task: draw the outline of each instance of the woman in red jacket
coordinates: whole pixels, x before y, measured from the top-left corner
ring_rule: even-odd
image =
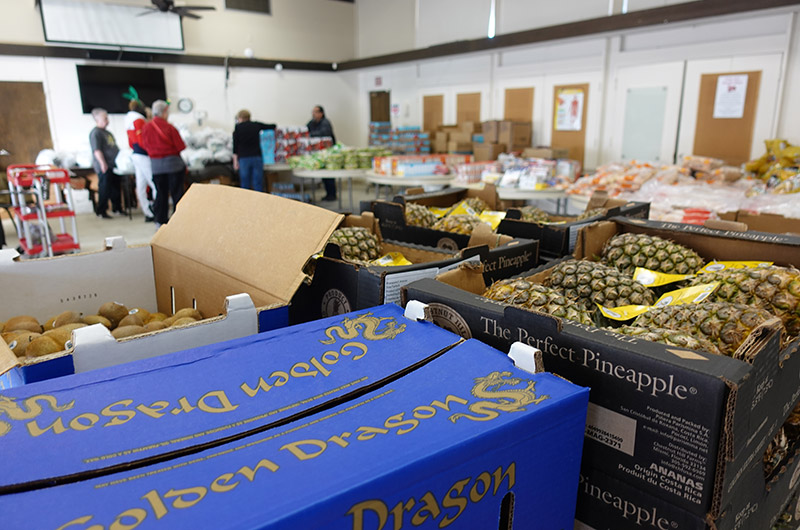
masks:
[[[182,196],[184,188],[184,179],[186,168],[180,154],[186,147],[177,129],[167,121],[169,110],[167,102],[162,100],[156,100],[152,106],[153,119],[145,124],[142,130],[141,141],[151,160],[154,184],[156,188],[156,195],[154,207],[155,225],[160,226],[168,221],[169,215],[168,200],[171,195],[173,203],[173,212]]]

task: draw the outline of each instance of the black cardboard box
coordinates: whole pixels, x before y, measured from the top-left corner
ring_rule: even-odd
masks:
[[[289,314],[290,323],[299,323],[392,302],[400,303],[401,287],[420,278],[432,278],[465,262],[469,262],[480,266],[488,282],[525,272],[536,264],[538,255],[538,241],[512,239],[505,235],[501,244],[494,246],[473,240],[473,245],[461,250],[450,251],[411,243],[381,239],[381,254],[398,251],[414,264],[402,266],[386,266],[362,265],[342,260],[338,246],[330,243],[325,249],[323,255],[316,260],[312,279],[304,284],[293,299]],[[368,212],[359,216],[349,215],[344,222],[344,226],[372,226],[374,233],[381,234],[380,227],[374,226],[377,222]]]
[[[526,239],[536,239],[540,241],[540,259],[545,261],[571,254],[574,250],[579,231],[586,226],[595,222],[617,216],[645,219],[649,217],[650,203],[623,201],[616,199],[609,199],[605,193],[595,193],[587,204],[586,211],[598,208],[606,208],[607,212],[577,222],[575,217],[561,216],[551,216],[552,223],[538,223],[521,220],[521,212],[517,209],[509,209],[506,216],[500,223],[497,230],[500,233]]]
[[[717,519],[747,485],[747,469],[758,460],[800,396],[800,339],[782,346],[782,325],[775,319],[755,331],[745,345],[751,362],[670,347],[633,338],[622,338],[607,331],[492,302],[480,296],[486,284],[481,276],[464,269],[439,277],[453,286],[434,280],[420,280],[404,288],[404,301],[412,298],[433,305],[438,324],[505,350],[518,339],[543,350],[546,369],[592,389],[583,462],[621,481],[698,516]],[[769,260],[781,265],[800,262],[800,238],[772,234],[728,232],[687,225],[615,218],[612,222],[600,222],[581,231],[575,256],[579,257],[595,255],[609,237],[620,231],[637,231],[666,237],[696,249],[704,258]],[[642,470],[650,470],[658,477],[653,483]]]

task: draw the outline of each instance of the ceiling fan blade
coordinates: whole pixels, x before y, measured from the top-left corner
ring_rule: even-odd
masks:
[[[201,19],[202,17],[184,9],[184,8],[180,7],[176,7],[171,11],[182,17],[185,17],[193,19]]]
[[[138,17],[144,16],[147,15],[158,12],[158,10],[153,8],[143,8],[147,10],[143,12],[136,15]]]
[[[195,6],[188,5],[184,6],[176,6],[176,9],[191,10],[216,10],[216,8],[212,6]]]

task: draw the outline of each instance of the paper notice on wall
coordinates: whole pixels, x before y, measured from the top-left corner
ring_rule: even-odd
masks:
[[[584,93],[582,89],[562,89],[557,91],[556,100],[556,108],[554,129],[557,131],[580,131],[582,127],[582,122],[584,98]]]
[[[748,74],[742,74],[740,75],[722,75],[718,76],[717,81],[716,91],[713,114],[713,119],[737,119],[742,118],[744,114],[745,102],[748,80]]]

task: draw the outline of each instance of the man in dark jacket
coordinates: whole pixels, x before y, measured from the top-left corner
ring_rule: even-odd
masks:
[[[267,129],[275,129],[274,125],[270,125],[255,121],[251,121],[251,113],[246,110],[240,110],[236,117],[236,124],[233,134],[233,166],[239,173],[241,188],[264,192],[264,177],[262,151],[260,145],[260,131]]]
[[[307,126],[310,137],[331,137],[333,145],[336,142],[331,123],[325,116],[323,107],[317,104],[312,111],[312,120],[308,122]],[[326,201],[332,201],[336,200],[336,187],[334,179],[326,178],[322,180],[326,190],[326,196],[321,200]]]

